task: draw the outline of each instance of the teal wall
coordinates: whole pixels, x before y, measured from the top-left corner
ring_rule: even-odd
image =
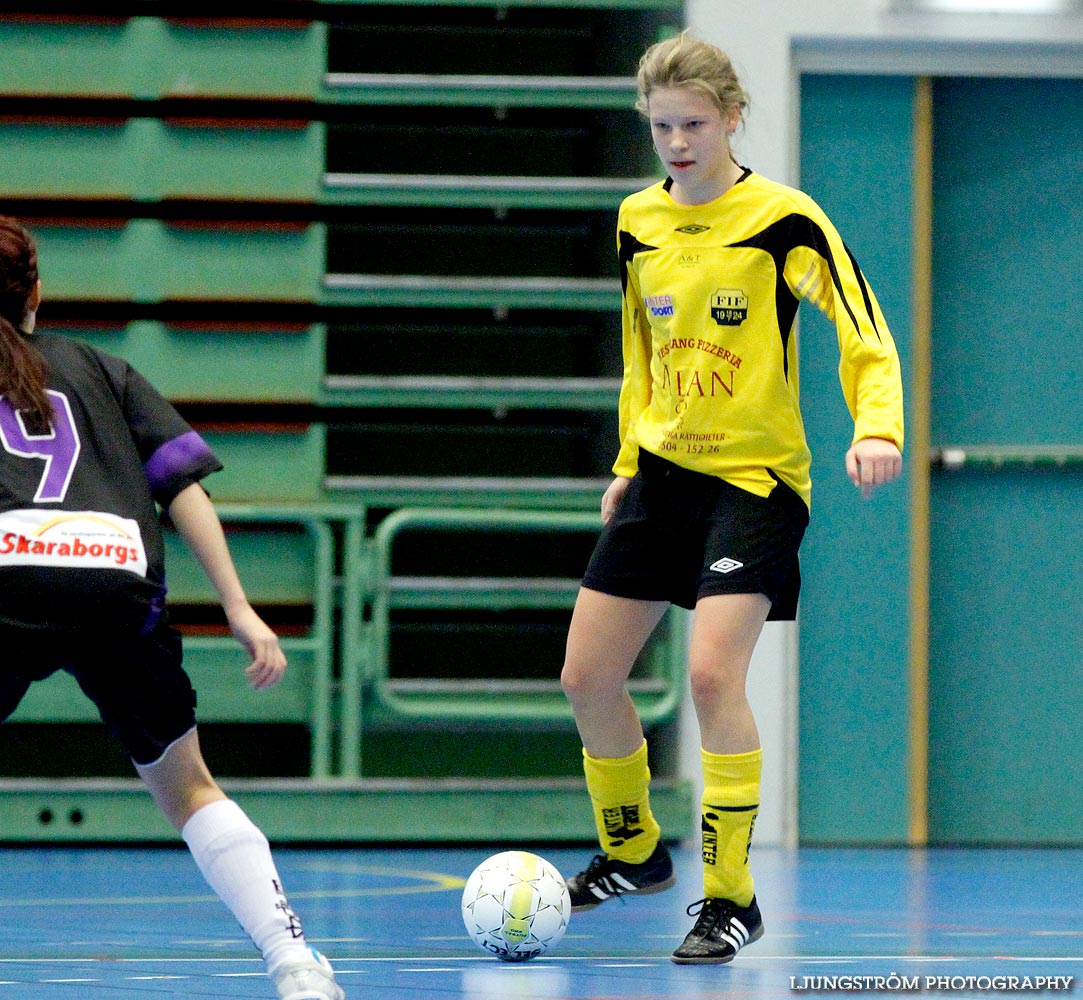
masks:
[[[909,488],[906,476],[864,501],[845,476],[844,457],[854,430],[837,380],[838,352],[834,326],[813,308],[802,306],[800,323],[802,409],[813,454],[813,513],[802,551],[803,590],[800,617],[800,696],[799,831],[802,842],[900,842],[907,836],[908,698]],[[876,292],[900,352],[906,382],[910,371],[911,291],[911,185],[913,80],[906,78],[809,75],[802,78],[801,119],[801,186],[827,211]]]
[[[931,487],[930,676],[930,840],[951,843],[1080,843],[1083,839],[1083,656],[1080,568],[1083,563],[1083,467],[1030,466],[1020,464],[933,472]],[[1083,441],[1083,401],[1078,378],[1083,328],[1076,292],[1083,267],[1083,80],[946,79],[935,82],[932,432],[934,445],[1077,446]]]
[[[1083,462],[1083,401],[1077,377],[1083,326],[1074,293],[1083,265],[1083,80],[942,78],[933,81],[933,151],[931,447],[968,447],[971,458],[957,471],[933,466],[930,485],[928,840],[948,844],[1077,844],[1083,841],[1083,642],[1080,638]],[[814,522],[805,546],[800,658],[800,835],[805,842],[904,842],[907,836],[908,484],[900,483],[866,505],[853,494],[839,468],[848,422],[839,402],[828,323],[809,313],[802,325],[803,402],[814,456]],[[912,78],[809,76],[802,79],[802,185],[831,215],[877,290],[909,374]],[[979,459],[972,447],[999,450],[1003,460]],[[1059,449],[1066,462],[1034,459]]]
[[[934,443],[1031,444],[1078,442],[1083,436],[1083,404],[1078,377],[1083,329],[1078,294],[1083,258],[1083,80],[939,79],[934,84],[934,239],[932,433]]]

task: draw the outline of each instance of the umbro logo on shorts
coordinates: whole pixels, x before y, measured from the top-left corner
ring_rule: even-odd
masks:
[[[727,574],[743,567],[745,564],[729,557],[725,557],[713,563],[709,568],[712,571]]]

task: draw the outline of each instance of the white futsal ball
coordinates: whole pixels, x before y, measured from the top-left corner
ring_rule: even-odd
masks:
[[[468,934],[481,949],[504,961],[522,962],[542,954],[557,944],[564,935],[571,910],[569,894],[563,878],[553,865],[537,855],[523,851],[508,851],[491,856],[480,864],[469,877],[462,896],[462,915]]]

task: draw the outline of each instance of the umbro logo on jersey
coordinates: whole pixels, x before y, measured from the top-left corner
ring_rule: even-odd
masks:
[[[708,231],[710,227],[705,225],[692,223],[681,227],[676,227],[675,231],[692,235],[696,235]]]
[[[744,563],[729,557],[725,557],[713,563],[709,568],[712,571],[727,574],[743,567]]]

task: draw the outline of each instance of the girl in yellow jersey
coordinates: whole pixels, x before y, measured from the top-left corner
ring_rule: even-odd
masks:
[[[793,328],[799,302],[808,298],[837,325],[842,391],[856,425],[846,473],[864,495],[901,474],[903,408],[899,357],[875,296],[831,222],[808,195],[759,176],[735,161],[729,143],[749,102],[724,51],[684,34],[648,48],[639,65],[637,107],[647,118],[667,179],[625,199],[619,212],[617,245],[622,282],[624,374],[619,406],[620,449],[602,503],[603,531],[583,580],[571,622],[562,679],[583,743],[585,772],[603,852],[568,882],[574,910],[587,910],[616,895],[662,891],[675,883],[673,868],[649,804],[649,771],[643,730],[625,685],[635,659],[670,602],[695,611],[689,654],[692,695],[700,726],[704,781],[702,807],[704,898],[688,908],[697,922],[672,958],[679,963],[723,963],[764,933],[747,856],[759,799],[762,749],[745,690],[748,665],[765,620],[793,620],[799,591],[798,549],[808,521],[810,457],[799,408],[798,359]]]

